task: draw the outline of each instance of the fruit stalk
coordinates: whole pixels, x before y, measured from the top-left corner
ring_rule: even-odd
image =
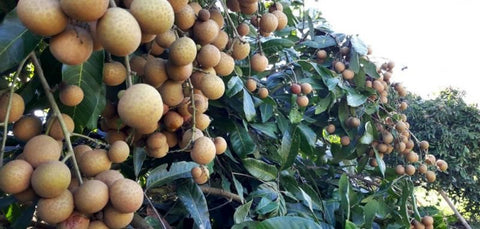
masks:
[[[108,146],[108,144],[104,143],[97,139],[93,138],[90,137],[82,134],[76,133],[71,133],[71,136],[80,137],[95,143],[97,145]]]
[[[225,14],[227,18],[227,20],[232,28],[233,34],[234,32],[234,37],[239,38],[242,42],[246,42],[245,41],[239,34],[233,21],[230,16],[228,12],[228,8],[223,0],[218,1],[220,2],[224,10]],[[232,45],[233,47],[233,44]]]
[[[64,157],[71,157],[72,159],[74,170],[78,180],[80,184],[83,184],[83,180],[76,160],[70,138],[71,136],[70,132],[68,131],[64,120],[62,116],[59,108],[56,102],[46,79],[42,68],[36,55],[32,55],[32,61],[38,74],[40,80],[43,88],[46,94],[48,100],[54,112],[54,114],[58,119],[67,144],[67,148],[68,152]]]
[[[4,130],[3,134],[2,143],[0,150],[0,167],[4,166],[3,165],[3,161],[6,142],[7,138],[8,130],[8,121],[10,118],[10,114],[12,103],[13,98],[13,94],[15,90],[15,85],[18,77],[23,67],[27,60],[31,57],[33,53],[30,53],[26,58],[21,61],[14,76],[12,81],[12,85],[10,86],[8,102],[7,109],[4,122],[3,123]]]
[[[125,61],[125,65],[127,70],[127,76],[126,85],[127,83],[126,87],[128,88],[133,85],[132,78],[132,73],[131,69],[128,55],[126,55],[124,61]]]
[[[238,195],[221,189],[205,186],[199,186],[204,193],[209,194],[220,196],[224,197],[232,201],[232,200],[243,204],[242,198]]]
[[[160,222],[162,226],[162,228],[166,229],[167,228],[165,224],[164,225],[164,221],[157,210],[154,205],[150,199],[147,195],[145,191],[144,193],[144,197],[147,201],[150,206],[153,210],[157,218]]]

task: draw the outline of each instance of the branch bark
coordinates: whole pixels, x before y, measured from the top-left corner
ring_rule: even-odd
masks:
[[[200,187],[203,193],[210,194],[224,197],[230,200],[233,200],[242,204],[243,204],[242,198],[238,195],[233,193],[222,190],[222,189],[205,186],[200,186]]]
[[[458,219],[463,225],[465,228],[470,229],[471,229],[471,227],[465,219],[458,211],[445,192],[441,189],[438,190],[438,191],[440,194],[442,196],[449,206],[454,212],[454,213]]]

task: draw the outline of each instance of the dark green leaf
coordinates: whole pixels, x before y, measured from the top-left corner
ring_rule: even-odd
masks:
[[[380,77],[379,73],[377,72],[377,68],[375,64],[365,59],[361,59],[361,63],[363,64],[363,68],[366,74],[367,74],[371,77],[377,79]]]
[[[367,145],[373,142],[374,138],[373,127],[370,121],[369,121],[365,123],[365,131],[363,136],[359,140],[361,144],[363,144]]]
[[[5,208],[16,201],[15,197],[12,195],[4,197],[3,196],[0,200],[0,210],[4,209]]]
[[[265,181],[275,180],[278,174],[278,171],[276,167],[272,165],[270,165],[262,161],[252,158],[247,158],[243,159],[243,161],[244,166],[250,174],[259,179]]]
[[[372,228],[372,223],[375,217],[377,211],[379,207],[378,201],[374,200],[369,200],[365,206],[364,206],[365,224],[365,228]]]
[[[238,195],[239,195],[243,203],[244,199],[244,191],[242,183],[237,180],[233,174],[232,177],[234,184],[236,190]]]
[[[282,160],[282,168],[284,168],[286,167],[285,163],[286,164],[290,156],[291,150],[292,141],[292,137],[289,131],[287,129],[283,134],[283,135],[280,148],[279,147],[278,153]]]
[[[357,107],[362,105],[367,101],[368,97],[362,94],[360,94],[355,90],[349,90],[347,96],[347,102],[349,106],[353,107]]]
[[[350,40],[353,48],[357,53],[361,56],[367,55],[368,51],[368,48],[366,44],[361,40],[360,40],[358,36],[352,36]]]
[[[289,116],[290,123],[295,124],[302,122],[303,114],[299,111],[297,106],[292,106],[288,116]]]
[[[0,24],[0,73],[1,73],[19,64],[26,57],[37,47],[41,40],[41,36],[36,35],[29,31],[22,23],[17,17],[16,10],[12,10],[5,18],[2,24]]]
[[[26,228],[31,224],[35,210],[36,204],[32,204],[25,209],[23,209],[23,210],[19,216],[15,221],[12,226],[13,229],[22,229]]]
[[[234,76],[228,81],[227,85],[227,89],[225,93],[228,97],[231,97],[235,95],[240,92],[243,88],[243,83],[239,76]]]
[[[335,40],[332,36],[327,35],[323,35],[321,36],[315,36],[314,40],[312,41],[305,41],[300,44],[302,44],[312,48],[319,49],[325,48],[337,45],[336,41]]]
[[[248,217],[247,219],[253,201],[252,200],[238,207],[237,208],[235,211],[234,216],[233,216],[235,224],[238,224],[244,222],[248,220]]]
[[[340,79],[336,77],[335,78],[331,77],[327,77],[329,78],[323,78],[325,83],[329,90],[329,91],[333,91],[340,81]]]
[[[198,185],[194,183],[192,179],[186,179],[177,186],[177,193],[178,197],[183,204],[185,208],[193,219],[195,224],[198,228],[207,229],[211,228],[210,219],[208,208],[205,197]]]
[[[262,122],[263,123],[267,122],[273,115],[273,105],[268,103],[262,103],[259,108],[260,110],[260,111]]]
[[[279,217],[270,218],[265,220],[261,222],[253,221],[246,222],[239,224],[233,226],[232,229],[274,229],[285,228],[294,229],[317,228],[323,228],[312,220],[300,217],[294,216],[277,216]]]
[[[345,219],[349,219],[350,217],[350,197],[349,199],[350,193],[350,185],[348,177],[346,174],[342,174],[342,175],[339,180],[339,191],[341,202],[341,208],[344,212],[345,215],[344,216]]]
[[[248,121],[252,121],[256,114],[256,112],[251,95],[249,93],[246,89],[243,89],[243,108],[245,116],[247,120]]]
[[[252,139],[248,133],[243,127],[236,123],[234,124],[235,128],[230,134],[230,143],[231,141],[233,151],[241,158],[245,158],[248,155],[254,152],[256,148],[256,146]]]
[[[309,126],[302,124],[301,124],[296,127],[300,130],[300,132],[304,137],[307,141],[307,142],[310,146],[314,147],[316,143],[317,137],[315,133]]]
[[[360,69],[359,57],[358,53],[353,50],[351,50],[350,53],[349,68],[355,72],[356,73],[358,73]]]
[[[144,161],[146,158],[146,153],[144,148],[142,147],[136,147],[134,148],[133,157],[133,163],[135,176],[138,178],[139,175],[143,165]]]
[[[375,153],[376,160],[378,164],[378,168],[379,168],[381,173],[384,178],[385,176],[386,167],[385,163],[381,157],[379,153],[376,149],[377,148],[373,148]]]
[[[70,115],[75,122],[77,130],[83,130],[83,128],[96,129],[99,115],[103,112],[106,102],[105,92],[106,93],[105,87],[102,81],[104,57],[103,51],[98,51],[93,53],[87,61],[79,65],[74,66],[64,65],[62,71],[62,78],[64,82],[81,87],[84,93],[84,98],[80,104],[74,107],[62,107],[62,112]]]
[[[327,110],[332,100],[331,95],[330,93],[329,95],[325,97],[320,99],[318,102],[316,107],[315,108],[315,113],[316,115],[321,113]]]
[[[252,123],[254,124],[250,124],[250,126],[264,134],[272,138],[277,138],[276,134],[277,130],[277,127],[275,123],[270,123],[260,124]]]
[[[177,179],[191,177],[191,169],[199,165],[193,162],[179,161],[181,162],[176,162],[172,163],[169,170],[167,170],[168,164],[163,164],[157,167],[150,172],[147,179],[146,189],[163,186],[163,185],[168,184]]]
[[[263,43],[262,44],[262,48],[267,54],[270,53],[276,53],[274,52],[280,51],[284,49],[289,48],[295,45],[296,44],[292,41],[288,39],[271,39]]]
[[[348,220],[346,220],[345,225],[345,229],[357,229],[358,227],[352,222]]]
[[[340,208],[340,204],[338,201],[331,199],[333,200],[324,201],[323,204],[325,211],[325,218],[328,223],[332,225],[335,225],[336,220],[335,217],[336,216],[335,211]]]
[[[358,73],[356,74],[355,75],[353,80],[356,88],[361,90],[365,89],[366,85],[365,86],[366,79],[366,75],[363,69],[360,69]]]

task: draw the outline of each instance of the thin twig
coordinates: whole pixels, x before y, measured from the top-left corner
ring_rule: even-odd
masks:
[[[129,59],[128,55],[126,55],[124,61],[125,61],[125,65],[127,70],[127,78],[126,82],[127,84],[127,88],[131,87],[133,85],[132,78],[132,71],[130,66]]]
[[[83,180],[76,160],[73,149],[70,137],[71,137],[71,133],[69,132],[67,128],[61,112],[57,104],[46,79],[42,68],[39,61],[36,56],[37,55],[32,55],[32,61],[38,74],[40,80],[48,100],[54,113],[54,116],[56,116],[59,122],[66,141],[68,151],[66,157],[71,157],[73,163],[74,171],[78,180],[80,184],[83,184]]]
[[[150,205],[154,212],[157,218],[160,222],[162,226],[163,229],[167,229],[166,225],[165,225],[163,220],[162,219],[162,218],[159,213],[156,209],[154,205],[150,199],[147,195],[145,191],[144,194],[144,196],[148,203]]]
[[[76,133],[71,133],[71,136],[80,137],[95,143],[97,145],[101,145],[106,147],[109,145],[106,143],[102,142],[98,139],[92,138],[88,136],[82,134]]]
[[[234,32],[234,37],[238,38],[240,41],[245,42],[246,42],[239,34],[232,19],[231,18],[228,12],[228,8],[225,3],[224,0],[219,0],[224,10],[225,14],[227,18],[227,20],[232,28],[233,34]]]
[[[11,87],[10,88],[8,102],[5,118],[3,124],[4,129],[1,148],[0,149],[0,167],[4,166],[3,165],[3,160],[4,156],[7,137],[8,131],[8,125],[10,117],[12,102],[13,98],[13,94],[15,90],[15,84],[20,73],[25,63],[30,57],[32,54],[31,52],[26,58],[21,61],[13,78]]]
[[[464,217],[460,214],[445,192],[441,188],[437,190],[443,198],[447,203],[449,206],[454,212],[456,216],[466,229],[471,229],[471,227],[467,222]]]
[[[242,198],[238,195],[230,192],[228,192],[222,189],[206,186],[200,186],[200,187],[202,191],[203,192],[207,194],[215,195],[224,197],[230,200],[232,200],[243,204]]]

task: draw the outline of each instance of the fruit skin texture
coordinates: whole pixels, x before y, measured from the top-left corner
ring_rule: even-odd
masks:
[[[221,52],[220,54],[221,56],[220,61],[214,68],[218,76],[227,76],[231,74],[233,72],[235,65],[234,59],[229,55],[224,52]]]
[[[61,91],[59,95],[60,100],[64,105],[69,106],[75,106],[81,103],[84,97],[84,95],[83,91],[79,86],[75,85],[69,85],[64,88]]]
[[[187,37],[183,37],[176,40],[176,41],[171,44],[170,49],[169,57],[168,61],[176,65],[181,66],[191,63],[195,60],[197,53],[196,45],[194,41],[191,39]]]
[[[308,97],[303,95],[302,96],[298,96],[296,101],[299,107],[306,107],[308,105],[309,101]]]
[[[87,216],[83,214],[76,211],[74,211],[66,220],[57,225],[57,229],[87,229],[89,228],[90,220]]]
[[[221,55],[219,50],[216,46],[209,44],[207,44],[200,49],[197,55],[197,61],[202,67],[207,68],[213,67],[217,65],[220,61]]]
[[[56,117],[52,117],[47,123],[48,126],[51,122],[52,122],[49,134],[52,137],[57,140],[63,140],[64,138],[64,136],[60,123]],[[65,114],[62,113],[62,117],[66,125],[67,129],[70,133],[74,131],[74,122],[72,118],[69,115]]]
[[[39,218],[40,218],[49,224],[56,224],[61,222],[67,219],[72,213],[74,209],[74,202],[72,194],[69,190],[64,190],[61,194],[53,198],[47,198],[49,199],[41,198],[39,201],[37,207],[37,214]]]
[[[44,198],[53,198],[58,196],[64,192],[70,184],[71,180],[71,173],[68,167],[63,163],[59,161],[51,161],[49,162],[43,163],[39,166],[33,171],[31,179],[31,183],[32,187],[37,194],[38,195]]]
[[[20,193],[28,189],[30,185],[30,179],[33,172],[33,167],[29,163],[24,160],[18,159],[9,162],[0,168],[0,188],[3,192],[11,194],[15,194]]]
[[[266,88],[260,88],[258,91],[259,98],[264,99],[268,97],[269,93],[268,89]]]
[[[197,21],[193,27],[193,31],[194,35],[196,41],[202,45],[204,45],[210,43],[214,41],[218,35],[220,30],[219,26],[214,20],[210,19],[208,20],[203,22],[201,21]]]
[[[214,100],[218,99],[222,97],[225,91],[225,85],[222,79],[219,77],[215,75],[211,74],[207,74],[202,78],[201,83],[201,90],[205,96],[209,99]]]
[[[157,90],[153,87],[147,84],[135,84],[126,90],[124,94],[120,99],[118,103],[118,113],[123,122],[130,127],[139,129],[147,127],[154,123],[157,123],[160,119],[162,115],[163,111],[163,103],[162,98]]]
[[[264,55],[260,53],[255,53],[251,58],[250,62],[252,70],[256,71],[257,72],[262,72],[267,68],[268,64],[268,60]]]
[[[109,4],[109,0],[60,0],[60,5],[63,11],[70,17],[77,20],[82,21],[94,21],[98,19],[103,16],[103,15],[107,9]]]
[[[124,82],[127,76],[127,71],[123,64],[117,61],[114,61],[109,63],[105,63],[103,69],[103,82],[108,86],[115,86],[119,85]]]
[[[192,160],[199,164],[204,165],[209,163],[214,159],[216,154],[216,150],[215,145],[212,140],[207,137],[203,136],[195,140],[193,148],[190,154]]]
[[[49,161],[55,161],[60,158],[61,150],[56,140],[49,136],[45,135],[38,135],[29,140],[24,147],[23,153],[25,160],[31,164],[34,168],[38,166],[42,163]]]
[[[227,144],[226,140],[222,137],[216,137],[214,140],[214,142],[216,150],[216,155],[220,155],[224,153],[225,152],[227,148]]]
[[[180,82],[175,81],[171,80],[167,80],[161,87],[160,89],[160,93],[163,99],[163,102],[167,105],[171,107],[175,106],[181,103],[184,99],[182,83]]]
[[[429,183],[432,183],[436,180],[436,176],[435,172],[431,171],[427,171],[425,174],[426,178]]]
[[[106,151],[102,149],[96,149],[94,150],[85,152],[80,158],[78,162],[80,169],[84,175],[88,177],[95,176],[100,173],[109,169],[110,169],[112,163],[109,158]]]
[[[130,12],[135,18],[138,22],[141,28],[144,33],[153,34],[158,34],[163,33],[169,30],[173,25],[175,18],[173,8],[167,0],[134,0],[130,6]]]
[[[109,229],[109,227],[107,227],[103,221],[95,220],[97,221],[94,221],[90,222],[89,227],[88,225],[88,229]]]
[[[125,227],[132,221],[134,214],[133,212],[129,213],[123,213],[111,206],[108,206],[104,209],[103,214],[103,218],[105,225],[109,228],[116,229],[120,229]]]
[[[123,179],[124,177],[119,171],[115,170],[107,170],[105,171],[104,171],[95,176],[95,179],[101,181],[107,185],[109,187],[116,181],[120,179]]]
[[[260,22],[260,27],[261,31],[268,33],[270,33],[276,30],[278,26],[278,17],[271,13],[267,13],[263,15],[262,16]]]
[[[245,42],[245,43],[236,38],[233,42],[233,48],[232,57],[236,60],[241,60],[245,59],[248,55],[250,51],[250,44],[247,42]]]
[[[139,24],[136,20],[127,10],[116,7],[109,8],[102,18],[97,21],[97,36],[104,48],[112,54],[118,56],[125,56],[134,52],[139,46],[141,42],[141,32]]]
[[[114,163],[121,163],[125,161],[128,157],[130,153],[130,150],[128,144],[124,141],[115,141],[111,146],[108,152],[108,156],[110,160]]]
[[[75,191],[74,196],[75,204],[75,208],[79,211],[83,213],[89,214],[97,212],[104,208],[108,202],[109,198],[109,191],[107,185],[101,181],[97,180],[87,180]]]
[[[13,92],[12,97],[11,109],[9,118],[8,123],[14,122],[20,119],[23,114],[25,107],[24,101],[22,97],[18,94]],[[0,122],[1,122],[5,121],[7,110],[9,97],[9,93],[4,93],[0,98]]]
[[[143,191],[140,185],[134,181],[129,179],[119,179],[113,183],[110,187],[109,191],[110,201],[113,207],[119,211],[123,213],[127,213],[134,212],[140,208],[143,202]]]
[[[55,35],[63,31],[67,25],[68,21],[67,17],[62,10],[60,6],[60,2],[57,0],[20,0],[18,3],[16,8],[18,17],[21,21],[28,29],[37,34],[44,36],[50,36]]]
[[[38,117],[34,116],[25,116],[20,119],[16,121],[13,127],[13,133],[16,138],[22,141],[26,142],[35,136],[39,135],[40,134],[42,129],[42,125],[41,121]]]
[[[257,88],[257,84],[255,80],[251,78],[247,80],[246,83],[246,88],[251,92],[255,91]]]
[[[59,34],[54,36],[51,38],[49,48],[52,54],[56,59],[65,64],[72,65],[78,65],[84,62],[89,58],[93,51],[93,39],[88,31],[80,27],[67,27],[67,29]]]

